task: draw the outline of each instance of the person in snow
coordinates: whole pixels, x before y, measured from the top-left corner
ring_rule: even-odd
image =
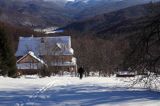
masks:
[[[84,72],[85,72],[83,68],[84,67],[80,67],[78,70],[78,73],[81,80],[83,77]]]

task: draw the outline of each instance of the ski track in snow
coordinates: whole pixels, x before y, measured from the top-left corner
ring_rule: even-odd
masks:
[[[76,77],[48,77],[40,79],[41,78],[27,77],[26,78],[16,79],[4,78],[0,78],[0,91],[1,89],[0,96],[0,106],[137,106],[160,106],[160,93],[138,88],[136,89],[129,89],[123,85],[128,84],[120,78],[112,77],[108,78],[104,77],[87,77],[80,80]],[[16,85],[11,82],[15,82],[17,81]]]
[[[32,94],[28,100],[25,100],[25,99],[21,101],[19,102],[21,103],[17,103],[16,106],[24,106],[29,105],[31,103],[31,106],[34,106],[34,100],[37,98],[46,91],[50,88],[54,86],[54,82],[49,82],[48,84],[38,89]],[[28,104],[28,103],[29,103],[29,104]]]
[[[39,98],[40,98],[40,96],[44,93],[50,88],[54,86],[54,82],[56,82],[56,80],[55,80],[51,82],[50,82],[44,86],[38,89],[30,96],[28,100],[25,100],[25,99],[21,101],[19,102],[21,103],[17,103],[16,106],[34,106],[35,104],[35,100]],[[66,85],[70,85],[71,83],[68,79]],[[52,91],[55,92],[57,91]]]

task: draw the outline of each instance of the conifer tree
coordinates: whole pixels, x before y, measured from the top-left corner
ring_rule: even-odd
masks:
[[[0,27],[0,70],[1,70],[0,74],[4,76],[14,77],[16,74],[16,60],[14,54],[12,45],[11,40],[8,35],[6,30],[4,28]]]

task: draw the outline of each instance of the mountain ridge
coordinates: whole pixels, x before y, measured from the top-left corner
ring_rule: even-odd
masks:
[[[108,2],[106,1],[111,2],[110,0],[106,0],[105,2],[101,0],[97,2],[97,0],[90,0],[87,2],[91,5],[85,4],[85,3],[81,5],[81,2],[75,1],[71,1],[65,2],[68,4],[64,4],[62,3],[66,0],[62,1],[58,0],[60,2],[54,2],[55,0],[50,1],[38,0],[0,0],[0,21],[9,23],[10,24],[19,26],[38,27],[60,26],[64,26],[71,23],[75,21],[84,20],[94,16],[99,15],[104,13],[108,13],[114,11],[116,11],[125,7],[128,6],[136,5],[131,3],[130,4],[131,0],[125,0],[125,3],[127,4],[122,3],[124,2],[124,0],[120,2],[119,1],[115,1],[110,4],[111,3],[105,4]],[[138,3],[138,0],[134,1],[134,2]],[[74,4],[78,2],[78,4],[76,5]],[[146,0],[148,1],[150,0]],[[115,8],[116,6],[116,10]]]
[[[108,35],[111,34],[117,34],[126,32],[130,33],[135,31],[139,29],[140,27],[144,26],[147,22],[147,18],[148,16],[148,20],[152,15],[160,14],[160,2],[156,2],[158,3],[152,3],[141,5],[130,7],[116,11],[108,13],[102,15],[98,15],[92,18],[89,18],[89,19],[76,22],[70,24],[64,27],[63,28],[68,31],[77,32],[85,33],[83,32],[89,33],[93,33],[97,36],[101,36],[101,35],[105,36],[104,34]],[[154,8],[154,13],[152,13],[152,5]]]

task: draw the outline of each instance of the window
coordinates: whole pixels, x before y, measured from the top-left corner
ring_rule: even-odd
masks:
[[[41,38],[41,43],[44,43],[44,38]]]

